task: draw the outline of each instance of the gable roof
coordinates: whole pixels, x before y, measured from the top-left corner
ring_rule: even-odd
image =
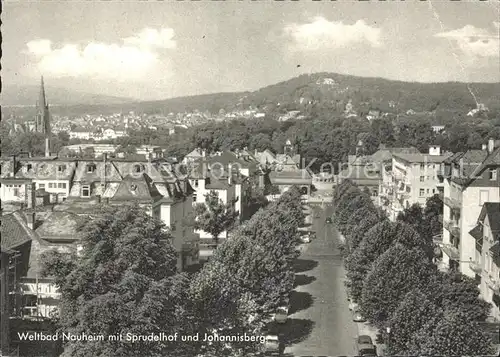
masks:
[[[59,212],[54,212],[47,217],[40,227],[36,228],[36,232],[40,238],[51,241],[70,240],[80,240],[80,233],[76,230],[82,221],[81,217],[73,213],[61,211]]]
[[[41,160],[19,159],[19,166],[20,166],[15,175],[16,177],[21,178],[55,180],[67,180],[71,179],[76,168],[76,161],[46,160]]]
[[[371,155],[371,160],[377,162],[382,162],[391,160],[393,156],[393,154],[398,154],[402,153],[409,154],[420,154],[419,150],[414,147],[405,147],[403,148],[385,148],[377,150],[374,154]]]
[[[484,222],[485,217],[488,217],[488,221],[490,225],[491,230],[495,233],[500,232],[500,202],[485,202],[479,215],[478,222]]]
[[[110,201],[122,200],[126,201],[129,200],[150,201],[161,198],[160,193],[152,183],[151,179],[145,174],[142,174],[138,176],[127,175],[120,183],[115,193],[110,199]]]
[[[32,240],[31,238],[20,220],[21,218],[19,217],[17,212],[1,216],[1,235],[0,246],[2,251],[6,251],[13,250],[26,243]]]

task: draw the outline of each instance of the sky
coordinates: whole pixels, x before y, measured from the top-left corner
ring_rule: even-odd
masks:
[[[354,0],[277,2],[271,0],[183,1],[89,1],[23,2],[7,0],[4,4],[2,33],[3,37],[2,80],[4,86],[38,84],[42,74],[47,85],[93,93],[147,100],[219,92],[250,91],[307,73],[326,72],[409,81],[428,82],[460,81],[465,82],[500,82],[500,2],[459,1],[375,1],[359,2]]]

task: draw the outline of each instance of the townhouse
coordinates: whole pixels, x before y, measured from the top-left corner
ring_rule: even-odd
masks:
[[[35,190],[42,190],[48,194],[50,203],[56,203],[63,202],[69,195],[73,177],[77,164],[76,160],[67,158],[59,158],[55,156],[37,157],[31,157],[26,156],[14,156],[0,159],[1,169],[1,176],[0,180],[1,186],[0,193],[2,202],[17,204],[25,203],[27,199],[26,183],[32,183]]]
[[[497,143],[491,138],[487,144],[483,146],[482,150],[470,150],[464,153],[457,153],[444,162],[443,172],[441,174],[444,179],[444,191],[443,200],[444,204],[443,215],[443,229],[441,246],[443,254],[441,265],[445,269],[456,269],[471,277],[475,277],[477,272],[477,264],[474,260],[476,256],[476,241],[470,232],[477,224],[477,220],[485,202],[500,202],[500,147],[496,147]]]
[[[292,144],[290,140],[287,140],[283,149],[283,154],[275,154],[267,149],[261,152],[255,152],[254,156],[260,167],[260,185],[264,187],[264,179],[266,175],[272,185],[276,186],[282,192],[287,191],[291,186],[298,185],[303,195],[310,195],[313,182],[313,176],[310,170],[302,167],[301,156],[298,151],[297,146]]]
[[[443,188],[443,179],[439,177],[441,166],[445,159],[451,156],[451,152],[442,154],[439,146],[430,146],[428,154],[416,153],[394,153],[392,159],[392,164],[391,171],[383,170],[382,184],[390,187],[386,187],[392,193],[387,205],[387,211],[391,220],[395,220],[398,214],[415,203],[425,207],[427,199],[442,192]]]
[[[481,297],[492,305],[490,314],[496,321],[500,321],[500,202],[484,202],[475,227],[468,232],[475,240],[475,254],[474,258],[470,263],[470,268],[475,274],[476,281],[480,281],[479,286]]]
[[[103,154],[102,159],[88,160],[79,160],[69,197],[67,203],[55,209],[66,209],[77,213],[92,211],[96,205],[102,204],[119,205],[133,202],[138,204],[149,214],[161,220],[169,228],[174,239],[172,243],[178,253],[178,269],[183,270],[189,266],[198,263],[198,236],[189,228],[189,224],[183,219],[189,216],[193,209],[192,196],[193,191],[187,179],[179,179],[171,169],[170,165],[161,160],[143,159],[108,159],[107,155]]]
[[[256,160],[246,151],[233,153],[229,151],[217,152],[207,157],[204,151],[201,157],[194,155],[190,156],[185,162],[187,166],[187,176],[191,185],[194,189],[193,196],[193,204],[201,204],[205,203],[205,197],[209,192],[213,191],[217,193],[220,199],[224,204],[233,203],[233,207],[238,213],[238,218],[240,221],[245,218],[245,210],[246,194],[248,186],[251,185],[251,178],[258,172]],[[201,231],[197,231],[200,237],[200,259],[206,260],[212,255],[214,250],[223,240],[228,238],[228,233],[224,230],[216,242],[208,232]]]

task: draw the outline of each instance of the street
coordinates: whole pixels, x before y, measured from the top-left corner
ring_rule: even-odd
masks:
[[[354,342],[358,332],[356,325],[352,320],[343,283],[345,274],[340,253],[338,249],[338,236],[333,224],[325,224],[326,217],[332,215],[332,207],[327,205],[322,209],[322,205],[313,205],[314,215],[319,212],[319,218],[313,218],[312,227],[316,234],[316,238],[304,248],[296,266],[296,289],[292,296],[289,320],[284,328],[285,355],[290,356],[313,355],[319,356],[324,355],[336,356],[345,355],[356,355]]]

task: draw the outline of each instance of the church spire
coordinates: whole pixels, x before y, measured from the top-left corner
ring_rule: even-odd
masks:
[[[41,81],[40,88],[39,97],[38,101],[39,111],[44,111],[47,106],[46,101],[45,91],[44,84],[44,80],[42,75],[41,77]]]

